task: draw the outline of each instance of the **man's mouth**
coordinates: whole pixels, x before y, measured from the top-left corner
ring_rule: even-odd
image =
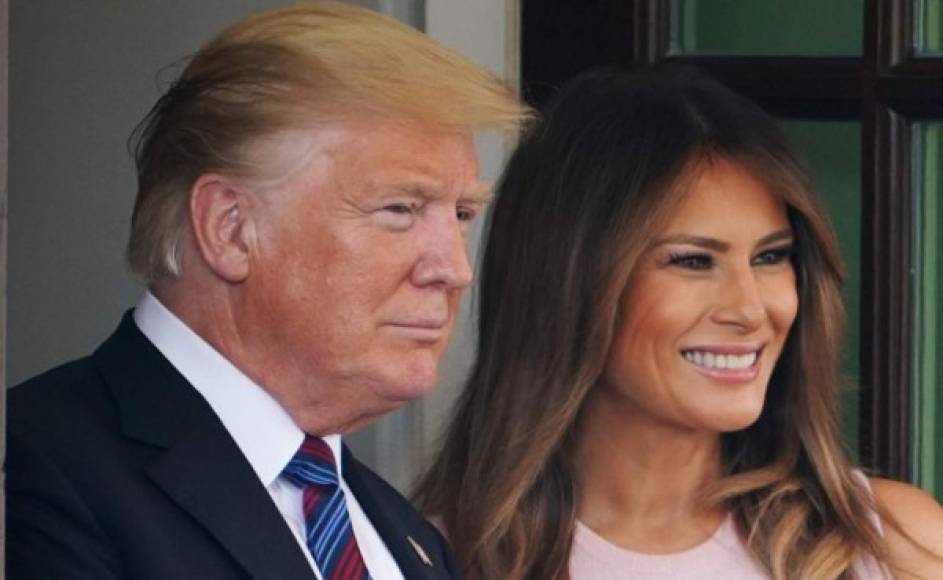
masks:
[[[392,322],[390,325],[395,327],[428,329],[433,330],[443,330],[449,321],[442,319],[425,319],[423,320],[413,320]]]
[[[388,325],[393,331],[402,336],[419,342],[432,343],[436,343],[445,338],[448,326],[447,321],[427,319],[429,320],[416,320],[395,322]]]

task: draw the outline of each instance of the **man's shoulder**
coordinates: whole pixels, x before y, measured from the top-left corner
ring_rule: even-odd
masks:
[[[76,413],[99,398],[91,395],[102,388],[102,380],[90,355],[55,367],[22,382],[8,390],[8,424],[11,429],[20,426],[21,421],[29,421],[37,414],[42,414],[48,418],[44,423],[48,423],[50,412],[69,409]]]
[[[129,310],[123,318],[115,331],[98,348],[88,355],[51,368],[12,387],[8,392],[7,427],[10,432],[35,433],[39,436],[50,431],[64,430],[88,423],[91,415],[111,414],[115,406],[114,394],[111,389],[108,370],[121,366],[143,369],[140,356],[142,348],[135,344],[135,331]]]
[[[8,395],[7,418],[8,452],[6,460],[8,468],[30,471],[22,464],[41,457],[67,471],[71,465],[78,474],[89,468],[89,458],[94,458],[94,462],[109,462],[109,451],[120,438],[120,416],[112,394],[91,357],[85,357],[51,369],[12,388]]]

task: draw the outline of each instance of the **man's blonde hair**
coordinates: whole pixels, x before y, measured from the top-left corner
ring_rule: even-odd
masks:
[[[200,175],[212,170],[250,176],[259,170],[248,154],[253,144],[284,131],[357,116],[374,115],[419,122],[443,130],[470,131],[477,129],[515,131],[530,112],[505,86],[478,65],[406,25],[366,9],[329,2],[314,2],[255,14],[227,28],[195,55],[180,77],[160,99],[132,136],[138,171],[138,188],[127,255],[131,268],[149,284],[180,275],[180,243],[187,226],[189,188]]]

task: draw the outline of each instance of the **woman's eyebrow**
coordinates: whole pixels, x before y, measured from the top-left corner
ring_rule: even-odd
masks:
[[[724,252],[730,249],[730,244],[719,239],[703,236],[698,236],[683,234],[678,234],[658,240],[654,245],[659,246],[669,244],[680,244],[691,245],[701,247],[718,252]],[[763,246],[781,241],[792,240],[794,236],[791,228],[784,228],[784,229],[773,232],[758,240],[756,246]]]
[[[757,246],[763,246],[781,241],[792,241],[794,237],[793,232],[791,228],[784,228],[784,229],[774,232],[762,238],[757,242]]]
[[[708,237],[683,234],[679,234],[660,239],[654,244],[656,247],[669,244],[681,244],[697,246],[719,252],[729,250],[730,244],[717,239]]]

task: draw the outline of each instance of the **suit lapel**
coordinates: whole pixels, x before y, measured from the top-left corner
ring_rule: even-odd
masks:
[[[125,434],[139,441],[167,449],[147,470],[152,481],[205,528],[255,580],[313,580],[315,576],[296,541],[268,493],[237,446],[207,403],[137,329],[128,312],[115,334],[95,353],[96,362],[115,394]]]
[[[390,502],[381,492],[367,481],[362,467],[345,446],[343,450],[343,465],[344,479],[401,570],[404,578],[408,580],[441,578],[442,570],[437,567],[431,567],[423,563],[417,551],[409,542],[409,534],[414,532],[402,521],[398,521],[391,517],[389,508]]]
[[[294,537],[260,481],[227,433],[220,433],[222,426],[208,425],[193,431],[191,436],[179,442],[151,467],[149,474],[155,483],[204,526],[256,580],[314,579],[314,575]]]

